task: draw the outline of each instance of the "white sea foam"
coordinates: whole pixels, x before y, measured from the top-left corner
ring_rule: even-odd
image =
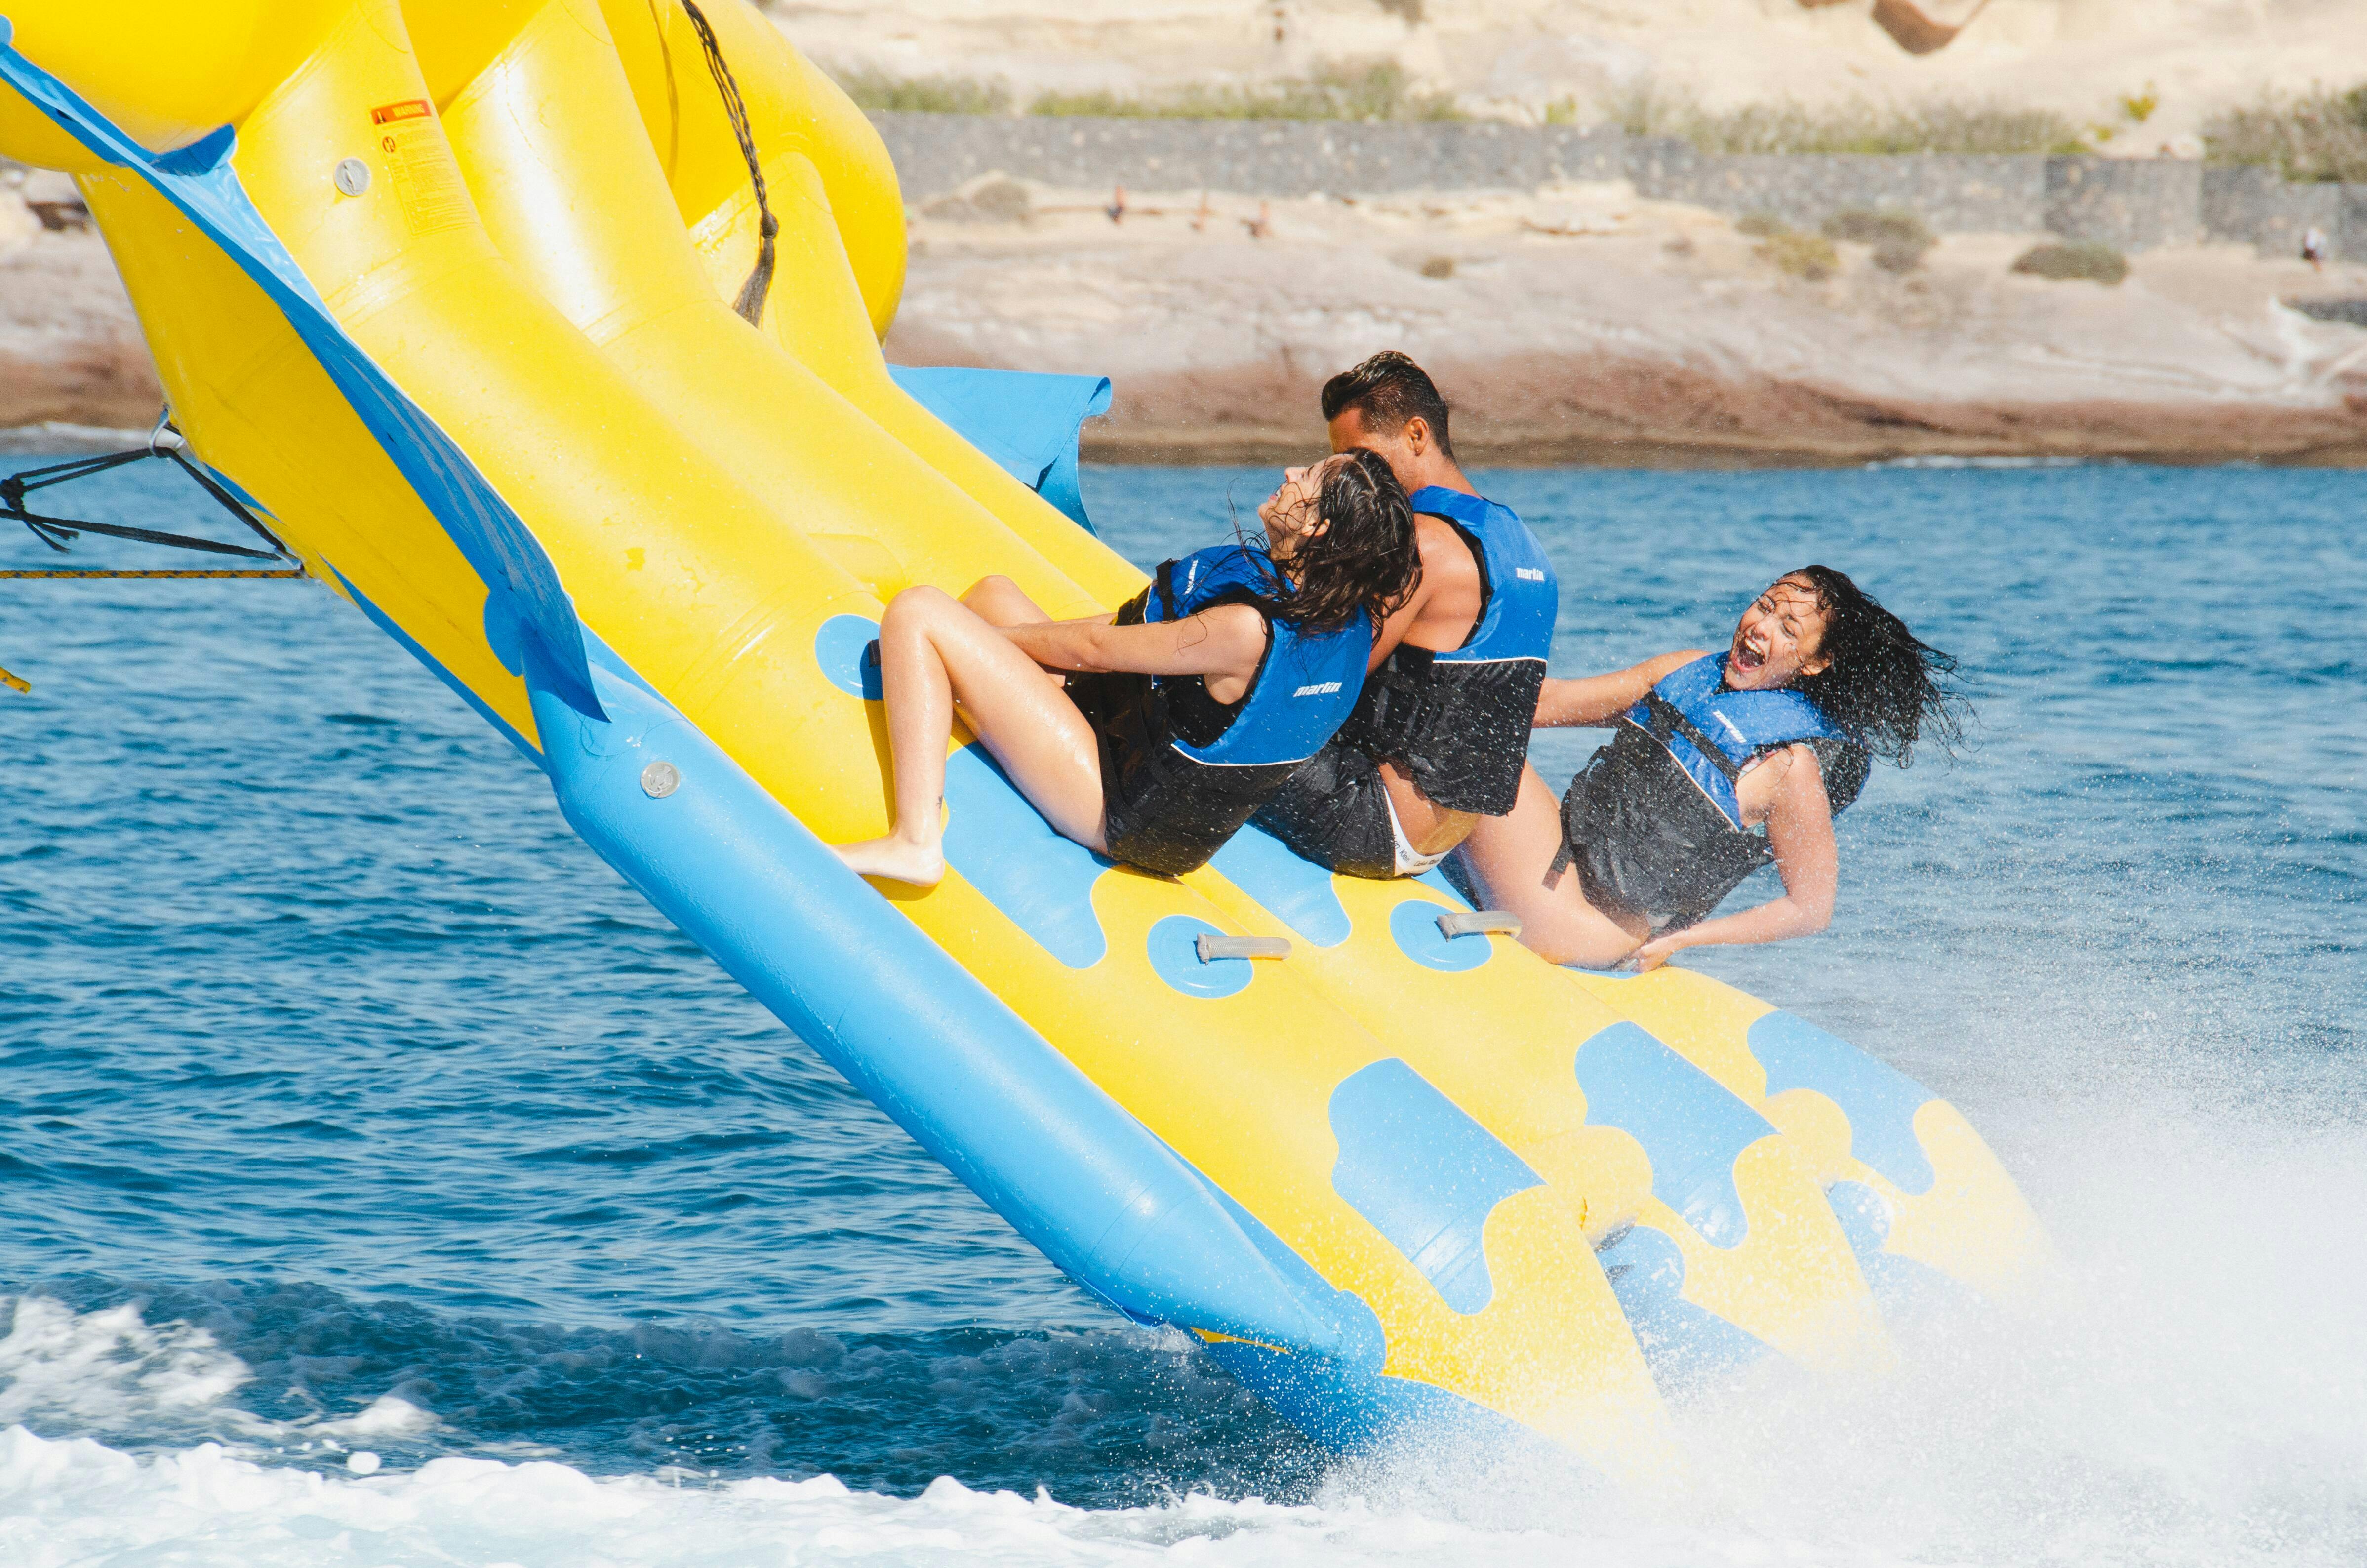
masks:
[[[1580,1490],[1528,1473],[1471,1474],[1454,1455],[1343,1465],[1307,1505],[1180,1498],[1161,1507],[1084,1509],[939,1481],[917,1499],[851,1492],[831,1478],[730,1482],[672,1467],[649,1475],[594,1477],[561,1463],[445,1458],[366,1475],[292,1465],[270,1446],[416,1434],[434,1415],[389,1393],[356,1415],[275,1425],[232,1403],[245,1372],[200,1330],[146,1323],[130,1307],[77,1314],[32,1298],[0,1351],[10,1416],[49,1434],[186,1430],[192,1402],[211,1402],[215,1426],[246,1440],[129,1454],[87,1438],[0,1433],[0,1566],[462,1563],[704,1568],[804,1562],[1083,1565],[1162,1560],[1186,1564],[1584,1563],[1590,1568],[1888,1567],[2064,1562],[2105,1568],[2319,1568],[2367,1560],[2367,1129],[2293,1116],[2124,1114],[2062,1107],[2015,1161],[2041,1197],[2064,1256],[2060,1270],[2029,1301],[1905,1334],[1906,1371],[1858,1384],[1773,1369],[1687,1410],[1688,1470],[1652,1497]]]
[[[82,1426],[118,1429],[146,1415],[214,1408],[248,1379],[248,1368],[203,1329],[182,1324],[150,1326],[133,1303],[80,1314],[54,1301],[35,1297],[17,1301],[8,1334],[0,1342],[0,1421],[15,1422],[36,1413]]]

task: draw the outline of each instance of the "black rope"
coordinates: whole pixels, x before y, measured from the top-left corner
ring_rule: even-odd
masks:
[[[49,579],[79,580],[304,579],[309,574],[301,568],[285,569],[142,570],[0,570],[0,580]]]
[[[780,226],[769,208],[768,192],[744,103],[709,22],[694,0],[682,0],[683,7],[698,36],[748,171],[760,217],[758,255],[755,266],[744,282],[733,307],[752,325],[761,325],[776,265],[776,239]]]
[[[18,520],[53,551],[67,552],[71,541],[83,533],[242,558],[273,561],[296,559],[251,511],[210,474],[190,460],[177,444],[180,433],[162,422],[147,446],[128,451],[91,457],[26,470],[0,477],[0,520]],[[259,550],[196,537],[33,512],[25,504],[31,493],[83,479],[146,459],[164,459],[173,462],[271,548]],[[10,573],[10,576],[99,574],[93,573]],[[168,434],[176,444],[162,444]]]

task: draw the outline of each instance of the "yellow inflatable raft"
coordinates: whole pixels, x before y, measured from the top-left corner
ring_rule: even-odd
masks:
[[[1880,1306],[1931,1289],[2008,1287],[2040,1247],[2030,1213],[1976,1133],[1936,1096],[1813,1027],[1693,973],[1617,980],[1556,971],[1500,936],[1447,934],[1464,903],[1442,881],[1386,884],[1331,878],[1252,831],[1180,881],[1116,867],[1054,835],[975,746],[957,744],[948,772],[948,878],[929,892],[864,884],[821,846],[885,830],[885,733],[860,657],[885,601],[904,586],[1005,574],[1057,614],[1108,609],[1143,580],[1080,523],[1072,433],[1105,385],[891,372],[878,347],[901,285],[904,222],[895,175],[866,119],[743,0],[1,0],[0,152],[75,175],[119,265],[190,449],[332,585],[546,770],[569,820],[618,870],[1071,1276],[1130,1318],[1182,1326],[1310,1434],[1353,1449],[1418,1428],[1549,1439],[1614,1472],[1659,1462],[1666,1394],[1703,1371],[1773,1354],[1819,1368],[1880,1368],[1888,1357]],[[1200,935],[1288,937],[1282,961],[1200,957]]]

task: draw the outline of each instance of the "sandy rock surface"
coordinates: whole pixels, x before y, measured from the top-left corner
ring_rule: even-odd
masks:
[[[71,185],[58,176],[35,175],[31,184],[0,185],[0,427],[55,425],[146,428],[155,418],[163,398],[152,362],[115,268],[97,233],[85,229],[47,230],[26,199],[73,201]]]
[[[2230,245],[2147,253],[2118,289],[2012,276],[2010,263],[2044,235],[1951,235],[1905,276],[1881,270],[1864,246],[1842,244],[1832,278],[1788,277],[1728,221],[1699,209],[1637,199],[1624,184],[1277,202],[1134,191],[1122,222],[1106,216],[1111,193],[1059,190],[996,179],[913,214],[912,270],[889,350],[898,361],[1110,373],[1118,390],[1112,415],[1088,429],[1089,451],[1109,459],[1261,460],[1307,451],[1321,438],[1315,394],[1325,376],[1380,347],[1402,347],[1429,363],[1462,409],[1458,444],[1490,461],[1851,461],[1897,456],[2064,454],[2367,462],[2367,329],[2305,316],[2281,300],[2367,298],[2367,267],[2311,268]],[[48,426],[6,442],[18,448],[88,444],[59,426],[145,428],[162,397],[131,309],[96,233],[44,230],[12,192],[0,191],[0,427]]]
[[[2118,97],[2153,91],[2159,105],[2142,127],[2125,127],[2111,150],[2152,153],[2158,142],[2191,136],[2211,111],[2269,88],[2289,91],[2367,81],[2367,6],[2357,0],[1881,0],[1894,18],[1907,6],[1940,28],[1962,27],[1942,49],[1912,55],[1875,20],[1876,0],[774,0],[772,13],[792,40],[818,61],[910,76],[955,75],[1007,82],[1022,102],[1043,90],[1147,92],[1184,84],[1298,75],[1333,62],[1390,60],[1472,111],[1524,119],[1560,100],[1594,118],[1642,87],[1676,94],[1715,108],[1772,102],[1992,100],[2055,108],[2080,121],[2112,119]]]
[[[1134,192],[1122,222],[1104,215],[1109,194],[1028,187],[1029,217],[994,222],[978,212],[1014,206],[1009,190],[916,216],[905,302],[889,347],[897,360],[1110,373],[1118,390],[1112,415],[1088,433],[1103,457],[1261,458],[1304,450],[1321,435],[1315,397],[1323,377],[1381,347],[1402,347],[1431,366],[1463,410],[1457,443],[1498,461],[1850,460],[1916,455],[2110,454],[2349,461],[2367,457],[2367,329],[2305,316],[2280,298],[2367,296],[2367,267],[2313,269],[2225,245],[2142,255],[2120,287],[2022,278],[2008,269],[2041,235],[1951,235],[1904,276],[1876,267],[1866,246],[1840,244],[1836,274],[1819,281],[1785,274],[1728,221],[1695,208],[1641,200],[1620,184],[1564,187],[1530,195],[1466,192],[1275,203]]]

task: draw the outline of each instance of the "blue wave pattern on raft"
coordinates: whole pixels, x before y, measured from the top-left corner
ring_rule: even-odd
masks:
[[[526,526],[449,437],[387,377],[342,328],[240,186],[230,162],[234,138],[228,125],[169,155],[153,155],[67,86],[10,46],[11,28],[0,17],[0,78],[98,156],[139,174],[225,253],[271,299],[494,597],[515,599],[517,618],[538,640],[552,666],[555,687],[570,705],[586,712],[599,711],[576,619],[554,566]]]
[[[947,819],[943,848],[948,864],[1062,963],[1076,969],[1091,968],[1106,955],[1108,940],[1092,902],[1092,888],[1115,863],[1060,835],[1018,790],[982,746],[971,743],[949,756],[944,782]]]
[[[1650,1160],[1654,1195],[1677,1211],[1714,1245],[1730,1249],[1745,1240],[1748,1222],[1733,1176],[1734,1163],[1745,1149],[1775,1131],[1751,1108],[1638,1026],[1623,1020],[1600,1031],[1578,1049],[1575,1070],[1587,1101],[1587,1121],[1619,1128],[1638,1139]]]
[[[1300,937],[1319,948],[1337,947],[1352,935],[1352,925],[1332,881],[1332,872],[1302,858],[1261,828],[1244,826],[1218,850],[1210,862],[1217,870],[1285,922]]]
[[[1976,1294],[1967,1287],[1920,1261],[1886,1252],[1885,1248],[1893,1221],[1888,1204],[1879,1193],[1861,1182],[1840,1181],[1828,1187],[1826,1195],[1878,1305],[1887,1314],[1909,1312],[1927,1305],[1967,1301]]]
[[[1542,1182],[1524,1162],[1401,1060],[1389,1059],[1361,1069],[1339,1084],[1330,1101],[1330,1122],[1340,1150],[1332,1174],[1332,1187],[1426,1276],[1450,1306],[1465,1315],[1483,1311],[1493,1296],[1483,1241],[1486,1221],[1501,1200]]]
[[[879,666],[870,651],[878,635],[878,623],[866,617],[844,613],[828,619],[817,631],[813,655],[826,677],[841,691],[870,701],[882,699]]]
[[[1217,1342],[1206,1346],[1212,1358],[1252,1389],[1297,1429],[1334,1449],[1353,1455],[1376,1452],[1417,1433],[1428,1444],[1446,1443],[1469,1456],[1485,1455],[1506,1459],[1538,1450],[1540,1440],[1525,1427],[1438,1387],[1385,1374],[1386,1338],[1376,1315],[1363,1300],[1337,1289],[1229,1196],[1202,1176],[1207,1190],[1304,1301],[1326,1304],[1342,1325],[1344,1349],[1334,1356],[1297,1355],[1246,1342]]]
[[[1930,1190],[1936,1176],[1912,1126],[1916,1111],[1936,1096],[1921,1085],[1831,1033],[1784,1011],[1761,1016],[1748,1030],[1747,1046],[1768,1073],[1768,1096],[1796,1088],[1809,1088],[1833,1100],[1849,1118],[1852,1157],[1883,1175],[1911,1197]]]
[[[1671,1237],[1651,1226],[1638,1224],[1614,1235],[1596,1253],[1657,1382],[1666,1392],[1680,1393],[1706,1379],[1750,1365],[1771,1352],[1762,1341],[1723,1318],[1682,1298],[1686,1271],[1682,1254]]]

